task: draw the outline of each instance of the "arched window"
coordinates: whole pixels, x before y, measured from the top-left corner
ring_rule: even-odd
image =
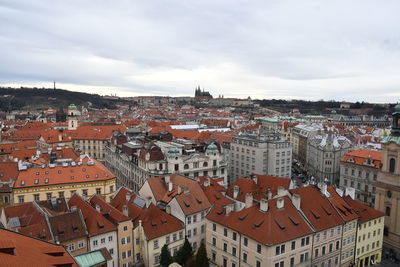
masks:
[[[187,169],[189,169],[189,165],[187,164],[185,164],[184,167],[185,171]]]
[[[393,173],[395,172],[395,168],[396,162],[394,158],[391,158],[389,162],[389,172]]]
[[[204,162],[203,165],[203,167],[208,167],[208,162]]]

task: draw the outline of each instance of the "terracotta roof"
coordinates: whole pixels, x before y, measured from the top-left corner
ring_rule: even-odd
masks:
[[[222,225],[239,232],[256,241],[266,245],[273,245],[278,244],[304,236],[314,233],[313,231],[306,222],[293,205],[288,197],[286,196],[281,198],[284,202],[284,208],[278,209],[276,205],[278,198],[274,199],[268,200],[268,209],[266,212],[260,211],[259,205],[256,205],[238,212],[233,212],[226,216],[226,210],[220,207],[213,208],[207,216],[207,219]]]
[[[182,222],[176,218],[168,214],[159,208],[150,203],[150,206],[142,213],[138,219],[142,221],[142,225],[147,238],[149,240],[163,236],[184,229],[184,226]]]
[[[67,267],[72,266],[78,266],[73,258],[66,250],[63,246],[50,243],[23,235],[15,232],[0,228],[0,262],[2,266],[16,267],[25,266],[39,267],[40,266],[63,266]]]
[[[51,241],[53,240],[50,229],[49,229],[45,218],[34,205],[31,201],[28,203],[23,203],[18,205],[5,207],[4,212],[8,222],[13,218],[18,218],[18,223],[10,227],[14,228],[18,228],[20,232],[33,237]]]
[[[28,148],[33,149],[33,148],[37,148],[37,142],[35,141],[19,141],[21,142],[6,143],[0,144],[0,155],[3,154],[11,154],[12,151],[15,151]]]
[[[227,189],[227,195],[234,199],[234,187],[237,186],[239,187],[239,193],[236,199],[241,202],[245,202],[245,197],[247,193],[252,193],[254,199],[260,200],[267,197],[267,191],[268,187],[271,191],[273,197],[277,194],[278,188],[280,186],[287,190],[289,190],[291,179],[287,178],[274,177],[272,176],[254,174],[257,178],[257,184],[253,179],[249,178],[240,178],[233,184]]]
[[[358,165],[365,166],[364,164],[369,157],[373,162],[375,168],[379,169],[382,157],[382,153],[381,151],[367,150],[355,150],[350,152],[349,152],[344,155],[341,161],[350,164],[354,164]],[[352,158],[354,162],[350,162],[349,159]]]
[[[157,202],[161,201],[167,203],[169,203],[175,197],[184,213],[184,214],[188,215],[202,211],[211,207],[211,205],[209,201],[198,182],[189,178],[174,174],[170,176],[170,180],[173,185],[173,190],[168,192],[168,185],[165,181],[165,177],[160,177],[148,178],[147,181]],[[179,189],[178,188],[180,184],[182,192],[178,193]]]
[[[384,213],[371,207],[365,205],[358,201],[354,200],[349,196],[345,196],[344,199],[355,211],[358,216],[359,216],[358,222],[360,223],[364,223],[377,218],[385,216],[384,215]]]
[[[52,216],[48,218],[51,230],[56,241],[62,242],[79,238],[83,237],[87,235],[85,223],[82,220],[79,210],[69,212]]]
[[[344,224],[344,221],[339,215],[326,197],[322,195],[318,189],[313,186],[309,186],[305,187],[289,190],[293,193],[300,195],[301,199],[301,203],[300,205],[301,209],[312,225],[317,231],[321,231],[340,225]]]
[[[126,126],[122,125],[92,125],[88,126],[80,126],[75,130],[70,132],[73,140],[108,140],[112,135],[114,130],[115,131],[124,132],[127,130]]]
[[[83,215],[87,230],[90,236],[93,236],[109,232],[117,230],[112,223],[102,216],[103,215],[95,210],[90,204],[85,201],[78,195],[74,194],[70,199],[68,203],[71,208],[74,206],[80,209]]]
[[[128,208],[128,214],[129,218],[131,218],[136,225],[137,225],[139,216],[143,213],[144,209],[133,203],[137,196],[135,193],[124,187],[120,187],[113,198],[110,204],[114,207],[121,212],[123,211],[123,207],[125,204]],[[129,200],[126,199],[128,198]]]
[[[16,162],[9,161],[7,162],[0,162],[0,181],[5,182],[16,179],[18,175],[18,163]]]
[[[331,186],[327,187],[327,189],[330,194],[330,196],[328,199],[335,208],[338,213],[342,218],[344,221],[348,222],[358,218],[358,216],[354,210],[352,208],[336,191],[335,187]]]
[[[100,197],[96,195],[94,195],[89,201],[94,208],[96,208],[97,204],[100,209],[101,215],[102,213],[107,219],[115,224],[122,223],[120,222],[126,221],[131,219],[123,215],[123,213],[108,203]]]
[[[93,159],[94,165],[89,165],[85,164],[73,166],[70,165],[66,167],[61,166],[57,166],[52,168],[48,167],[42,168],[29,168],[26,170],[20,171],[17,179],[15,183],[14,188],[21,188],[41,186],[58,184],[79,183],[91,182],[107,180],[115,178],[115,175],[108,170],[104,165],[97,161]]]

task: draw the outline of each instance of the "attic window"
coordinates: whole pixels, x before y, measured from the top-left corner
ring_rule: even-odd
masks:
[[[183,201],[186,207],[189,208],[190,207],[190,203],[188,203],[185,201]]]
[[[97,174],[94,176],[97,178],[99,178],[99,175]]]
[[[244,221],[248,215],[249,214],[246,214],[240,217],[238,217],[239,220]]]
[[[311,212],[314,218],[318,220],[319,218],[320,220],[320,216],[315,213],[312,211]]]
[[[85,172],[86,170],[86,168],[83,168],[82,171]]]
[[[34,184],[38,184],[39,183],[39,179],[35,179],[34,182]]]
[[[259,221],[259,222],[254,224],[254,227],[257,228],[258,228],[263,224],[264,220],[263,220]]]
[[[73,180],[74,178],[74,176],[70,176],[70,179]]]
[[[217,212],[218,215],[222,215],[224,212],[225,211],[221,210]]]
[[[354,159],[351,157],[348,158],[350,159],[346,160],[349,162],[354,163]]]
[[[276,219],[274,219],[274,220],[281,230],[284,230],[285,228],[284,224],[278,220]]]
[[[105,176],[108,177],[109,175],[110,174],[106,173]]]
[[[200,199],[196,198],[196,200],[198,203],[199,204],[203,203],[202,202]]]
[[[299,224],[299,222],[294,218],[290,216],[289,217],[290,221],[294,224],[292,225],[298,226]]]
[[[39,172],[36,172],[36,175],[39,175]]]
[[[328,211],[324,206],[323,209],[328,216],[331,216],[333,214],[329,211]]]
[[[45,184],[48,184],[49,180],[48,178],[45,178]]]
[[[98,228],[103,229],[104,227],[104,226],[101,222],[97,221],[97,224]]]
[[[49,172],[47,171],[45,171],[45,174],[49,174]]]
[[[86,178],[89,178],[91,176],[87,175],[86,174]]]
[[[56,171],[59,173],[57,174],[61,174],[61,170]]]
[[[22,179],[20,184],[23,186],[25,185],[25,181],[23,180]]]
[[[161,223],[164,224],[168,223],[167,222],[167,220],[165,219],[161,219]]]
[[[153,222],[151,222],[151,225],[154,229],[157,225],[157,224]]]
[[[218,201],[220,198],[220,196],[216,194],[215,193],[215,197]]]

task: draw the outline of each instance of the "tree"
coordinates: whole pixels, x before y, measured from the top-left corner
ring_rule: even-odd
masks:
[[[166,243],[162,248],[160,258],[160,262],[161,266],[168,267],[173,261],[172,257],[168,249],[168,245]]]
[[[173,259],[181,265],[186,266],[188,259],[190,259],[193,255],[192,247],[187,238],[186,236],[184,244],[177,253],[175,259]]]
[[[205,246],[203,242],[202,242],[197,252],[195,262],[195,266],[198,267],[207,267],[209,266],[207,254]]]

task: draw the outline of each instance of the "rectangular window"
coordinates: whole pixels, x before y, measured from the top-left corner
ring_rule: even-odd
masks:
[[[244,236],[243,242],[244,246],[246,246],[247,248],[248,244],[248,239],[245,237]]]
[[[213,231],[216,231],[216,225],[217,224],[213,223]]]
[[[261,254],[262,252],[262,246],[259,244],[257,244],[257,253]]]
[[[158,240],[154,240],[153,243],[153,245],[154,249],[158,249],[159,247]]]
[[[295,250],[295,248],[296,242],[294,241],[292,241],[291,245],[291,249],[294,250]]]
[[[84,241],[83,240],[79,240],[78,243],[78,249],[80,249],[84,248]]]

